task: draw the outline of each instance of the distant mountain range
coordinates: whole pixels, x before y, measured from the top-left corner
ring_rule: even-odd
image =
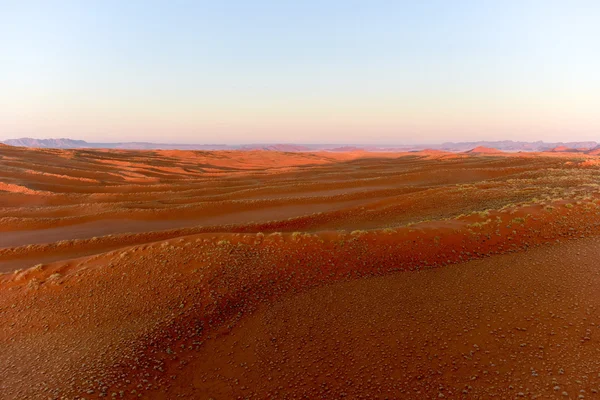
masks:
[[[503,141],[451,142],[433,145],[357,145],[349,144],[345,145],[335,144],[264,144],[229,145],[223,144],[163,144],[144,142],[94,143],[66,138],[54,139],[43,139],[22,138],[18,139],[10,139],[0,142],[12,146],[39,148],[76,149],[95,148],[141,150],[256,150],[291,152],[324,151],[348,152],[353,151],[381,151],[385,152],[398,151],[440,150],[454,152],[474,151],[475,153],[484,152],[490,153],[490,150],[480,151],[482,149],[493,149],[506,152],[539,152],[544,151],[567,152],[575,152],[599,150],[600,146],[595,141],[575,142],[564,142],[550,143],[541,141],[529,142],[507,140]]]
[[[553,149],[560,148],[578,150],[589,150],[597,147],[598,143],[594,141],[574,142],[559,142],[551,143],[540,141],[530,142],[506,140],[504,141],[488,141],[448,143],[444,143],[438,146],[430,147],[442,150],[451,151],[465,151],[474,149],[478,147],[495,149],[507,152],[528,151],[526,152],[537,151],[552,151]]]
[[[144,142],[101,143],[94,143],[66,138],[50,139],[18,138],[20,139],[9,139],[1,142],[8,145],[21,147],[42,148],[71,149],[99,148],[118,149],[146,149],[150,150],[155,149],[183,149],[190,150],[194,149],[201,150],[217,150],[230,148],[232,146],[218,144],[214,145],[200,145],[178,144],[159,144]]]

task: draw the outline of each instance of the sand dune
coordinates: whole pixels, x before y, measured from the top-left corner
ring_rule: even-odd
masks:
[[[0,150],[0,181],[5,189],[0,196],[0,319],[7,322],[0,331],[0,392],[3,398],[314,398],[437,398],[592,397],[600,388],[597,336],[600,276],[593,261],[599,256],[600,197],[595,157],[579,153],[455,154],[433,151],[402,153],[318,153],[86,150],[25,149],[2,146]]]

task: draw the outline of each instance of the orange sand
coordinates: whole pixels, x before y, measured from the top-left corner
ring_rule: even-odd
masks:
[[[7,399],[38,398],[341,398],[593,398],[600,386],[597,337],[600,275],[593,261],[599,257],[600,195],[597,189],[598,166],[593,156],[567,153],[535,154],[364,153],[326,153],[31,150],[1,146],[0,155],[0,272],[0,321],[0,394]]]

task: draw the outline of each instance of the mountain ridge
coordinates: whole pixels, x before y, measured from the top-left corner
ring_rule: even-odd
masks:
[[[435,150],[454,152],[465,152],[480,148],[490,149],[507,152],[531,152],[554,151],[562,149],[568,149],[575,152],[586,152],[600,149],[599,143],[592,141],[568,142],[548,142],[538,141],[532,142],[507,140],[499,141],[445,142],[440,144],[392,145],[372,145],[340,144],[310,144],[274,143],[230,145],[224,144],[177,144],[142,142],[129,142],[97,143],[68,138],[60,138],[38,139],[23,137],[25,138],[9,139],[0,142],[2,144],[19,147],[67,149],[84,149],[88,148],[105,149],[150,150],[248,150],[295,152],[322,151],[333,151],[337,152],[354,151],[364,151],[377,152]]]

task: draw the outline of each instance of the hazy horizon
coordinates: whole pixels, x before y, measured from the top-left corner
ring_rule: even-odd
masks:
[[[472,145],[471,149],[478,146],[486,146],[501,149],[505,146],[510,146],[509,142],[522,145],[568,145],[588,143],[593,143],[598,145],[598,141],[592,140],[569,140],[547,141],[540,140],[525,141],[507,139],[503,140],[489,140],[455,141],[451,140],[435,142],[416,142],[412,143],[404,142],[389,142],[385,143],[361,142],[306,142],[290,141],[223,143],[213,142],[193,142],[145,141],[141,140],[137,141],[117,141],[113,142],[101,141],[85,141],[85,142],[98,148],[97,145],[139,144],[151,145],[180,146],[184,148],[191,146],[225,146],[231,148],[249,148],[253,146],[301,146],[324,149],[325,148],[360,147],[367,149],[371,149],[378,148],[383,149],[404,148],[425,149],[431,146],[431,148],[438,148],[444,145]],[[78,141],[83,139],[71,138],[36,138],[23,137],[19,138],[0,139],[0,143],[14,144],[7,142],[32,139],[36,140],[57,141],[71,140]],[[24,143],[19,145],[29,147],[30,145]],[[55,148],[70,148],[66,147],[58,146]],[[139,147],[139,149],[147,149],[144,147]]]
[[[31,1],[0,4],[0,11],[5,17],[0,30],[1,76],[0,140],[24,137],[79,139],[97,143],[142,142],[189,144],[237,144],[262,143],[407,145],[490,140],[568,142],[600,139],[600,55],[596,39],[600,36],[600,3],[592,1],[512,1],[490,4],[481,1],[375,2],[239,2],[118,2]]]
[[[7,137],[5,138],[0,138],[0,142],[11,140],[31,139],[42,140],[83,140],[89,143],[107,144],[114,143],[146,143],[159,144],[182,145],[226,145],[230,146],[251,145],[271,145],[278,144],[301,145],[317,145],[321,146],[328,145],[352,145],[375,146],[403,146],[426,145],[437,145],[445,143],[467,143],[490,142],[501,142],[508,141],[530,143],[540,142],[547,143],[565,143],[588,142],[599,142],[599,140],[590,139],[584,140],[567,139],[559,140],[529,140],[505,139],[457,140],[446,139],[438,141],[424,141],[384,142],[356,141],[355,142],[333,141],[312,141],[310,142],[281,140],[277,141],[242,141],[233,143],[213,141],[202,142],[194,141],[178,141],[158,140],[154,141],[142,140],[118,140],[114,141],[98,140],[87,140],[74,137]]]

